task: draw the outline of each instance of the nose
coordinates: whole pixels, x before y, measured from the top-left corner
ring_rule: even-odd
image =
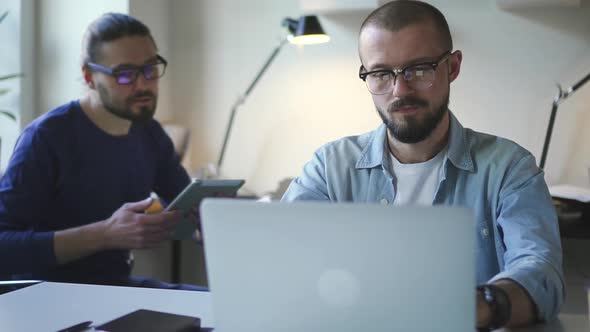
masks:
[[[398,74],[394,79],[393,83],[392,93],[394,97],[402,97],[410,94],[414,92],[414,90],[407,81],[403,78],[403,74]]]
[[[157,83],[157,80],[148,80],[141,71],[140,74],[139,72],[136,81],[135,79],[134,85],[137,90],[142,90],[146,87],[150,87]]]

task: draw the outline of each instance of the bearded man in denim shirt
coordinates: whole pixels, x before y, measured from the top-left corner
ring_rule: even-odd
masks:
[[[564,290],[561,247],[556,214],[543,175],[530,152],[509,140],[463,128],[448,108],[450,85],[460,74],[462,51],[453,51],[452,39],[446,19],[440,11],[424,2],[401,0],[388,3],[371,13],[362,25],[359,38],[360,71],[359,76],[366,84],[384,124],[375,130],[364,135],[347,137],[321,147],[304,167],[303,174],[292,182],[282,201],[309,200],[323,200],[335,202],[377,202],[396,205],[451,205],[469,207],[476,216],[477,267],[477,328],[527,325],[556,317],[564,299]]]

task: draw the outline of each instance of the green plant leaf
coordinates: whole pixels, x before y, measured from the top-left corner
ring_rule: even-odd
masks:
[[[1,17],[0,15],[0,24],[4,19],[7,15],[8,15],[9,11],[7,11],[3,13]]]
[[[17,74],[11,74],[3,76],[0,76],[0,81],[16,78],[24,76],[20,73],[15,73]]]
[[[14,121],[16,121],[16,116],[12,113],[8,111],[0,110],[0,114],[2,114],[8,117]]]

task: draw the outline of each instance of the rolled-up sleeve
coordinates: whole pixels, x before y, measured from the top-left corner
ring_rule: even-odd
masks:
[[[544,173],[538,168],[532,155],[526,155],[513,166],[507,175],[500,195],[496,221],[501,231],[504,253],[502,257],[504,261],[502,271],[489,281],[492,282],[501,279],[510,279],[521,285],[528,293],[536,305],[538,318],[545,321],[554,318],[558,313],[564,301],[565,293],[562,265],[562,253],[557,218],[544,177]]]

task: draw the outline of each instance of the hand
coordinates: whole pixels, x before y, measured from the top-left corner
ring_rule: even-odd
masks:
[[[138,249],[154,247],[164,241],[169,239],[174,226],[179,222],[182,216],[181,212],[175,211],[166,211],[155,214],[147,214],[143,213],[152,203],[153,198],[149,198],[142,201],[124,204],[123,206],[113,213],[111,217],[103,222],[103,232],[104,246],[108,249]]]

